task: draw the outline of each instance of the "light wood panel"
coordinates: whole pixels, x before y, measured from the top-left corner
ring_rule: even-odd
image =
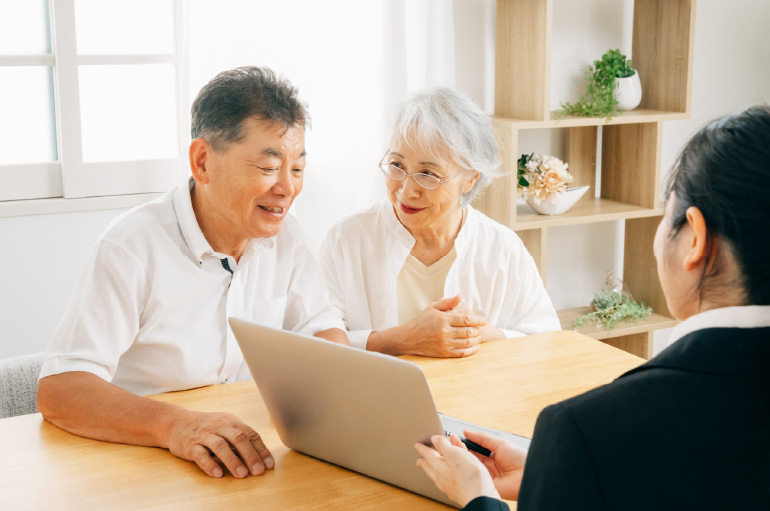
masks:
[[[496,18],[495,93],[495,115],[541,121],[549,118],[551,54],[552,0],[498,0]]]
[[[653,334],[651,331],[619,337],[604,339],[601,341],[609,345],[627,352],[647,360],[651,359],[653,355]]]
[[[579,202],[586,203],[594,201],[596,193],[596,173],[597,139],[598,128],[594,126],[574,127],[567,130],[565,161],[569,163],[569,172],[574,176],[574,181],[569,187],[590,186],[589,190],[581,198]]]
[[[663,208],[653,209],[632,205],[614,200],[601,198],[595,198],[579,202],[564,214],[551,216],[547,215],[539,215],[526,205],[520,205],[516,216],[516,222],[513,227],[515,230],[524,229],[553,227],[591,223],[662,215]]]
[[[635,0],[634,5],[633,38],[632,43],[632,59],[634,68],[638,70],[643,92],[640,108],[646,108],[689,113],[691,100],[693,48],[694,36],[695,0]]]
[[[487,189],[472,202],[474,207],[491,218],[507,226],[512,226],[516,221],[517,208],[516,203],[518,195],[517,187],[518,131],[514,129],[507,123],[498,123],[493,120],[492,124],[502,163],[500,170],[504,175],[495,179]]]
[[[658,110],[637,108],[631,111],[623,111],[616,113],[610,120],[603,118],[569,116],[559,117],[552,111],[546,121],[535,121],[496,114],[492,118],[493,122],[509,124],[512,128],[520,130],[529,129],[564,128],[587,126],[597,126],[641,123],[688,119],[689,115],[683,112],[673,112]]]
[[[258,509],[450,509],[441,504],[322,461],[294,452],[281,444],[254,383],[250,381],[159,395],[156,399],[199,411],[222,411],[235,414],[259,432],[276,460],[276,469],[261,476],[239,480],[227,475],[220,479],[208,478],[193,463],[176,458],[164,449],[122,445],[89,440],[66,433],[35,414],[0,420],[0,438],[4,439],[0,468],[0,495],[5,509],[120,510],[149,509],[193,510],[218,508],[251,510]],[[486,426],[531,436],[539,413],[544,407],[611,381],[641,363],[641,359],[574,332],[555,332],[483,344],[478,354],[462,359],[428,359],[405,356],[423,368],[439,411]]]
[[[646,208],[660,208],[660,167],[662,123],[652,123],[616,125],[603,127],[601,192],[602,197]]]
[[[548,231],[545,229],[532,229],[528,230],[515,231],[534,260],[541,278],[544,284],[546,280],[547,260],[547,235]]]
[[[660,285],[657,272],[657,262],[653,252],[654,237],[662,216],[627,220],[625,227],[625,251],[623,279],[635,298],[643,301],[657,313],[666,316],[671,317],[664,294]]]

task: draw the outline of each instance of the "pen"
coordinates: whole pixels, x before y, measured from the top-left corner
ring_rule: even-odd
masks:
[[[493,455],[492,451],[466,438],[460,436],[459,438],[468,449],[484,456],[490,457],[494,456]]]

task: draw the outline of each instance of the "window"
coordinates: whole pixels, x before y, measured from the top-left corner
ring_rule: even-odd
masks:
[[[180,155],[185,154],[180,138],[180,126],[186,123],[183,67],[183,0],[0,0],[0,201],[49,198],[78,198],[162,192],[178,184],[182,175]]]

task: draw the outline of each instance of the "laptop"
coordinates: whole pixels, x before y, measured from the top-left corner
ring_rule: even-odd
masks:
[[[431,435],[455,433],[462,437],[463,429],[488,432],[524,448],[529,448],[529,438],[479,426],[437,413],[425,376],[418,365],[395,357],[344,346],[317,338],[276,329],[231,317],[229,323],[281,440],[287,447],[444,503],[455,506],[416,465],[418,455],[413,445],[418,442],[429,444]]]

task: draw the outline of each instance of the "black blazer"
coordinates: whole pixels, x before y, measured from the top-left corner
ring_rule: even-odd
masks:
[[[711,328],[689,333],[651,360],[609,384],[544,409],[538,418],[523,477],[518,504],[518,510],[666,510],[707,509],[770,510],[770,327],[749,329]],[[473,509],[501,509],[486,506],[484,498],[473,502]]]

